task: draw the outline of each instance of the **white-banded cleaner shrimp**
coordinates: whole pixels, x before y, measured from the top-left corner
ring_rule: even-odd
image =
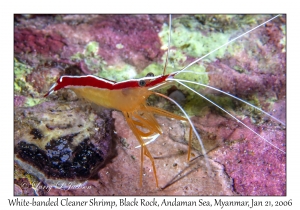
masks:
[[[159,185],[164,190],[160,191],[154,187],[151,163],[145,160],[143,186],[141,190],[132,182],[137,182],[135,174],[139,174],[138,162],[140,152],[135,148],[134,137],[118,113],[114,113],[117,133],[126,139],[121,155],[114,159],[112,164],[99,172],[101,184],[107,179],[111,186],[104,184],[108,194],[108,188],[116,190],[117,194],[206,194],[280,195],[285,194],[285,128],[281,124],[267,117],[262,116],[259,111],[255,111],[230,97],[217,94],[211,89],[205,88],[203,93],[214,100],[248,126],[244,126],[187,89],[181,84],[178,91],[175,86],[165,91],[171,96],[176,90],[178,95],[184,98],[182,106],[190,116],[205,145],[205,150],[208,157],[204,158],[196,149],[192,151],[192,161],[188,162],[186,157],[187,149],[187,144],[183,139],[187,130],[186,125],[177,120],[170,120],[163,117],[157,117],[164,133],[153,143],[149,144],[148,148],[155,160]],[[272,113],[278,119],[285,121],[285,61],[284,42],[284,35],[278,36],[271,33],[282,33],[285,27],[276,25],[284,23],[284,17],[279,17],[265,27],[261,27],[244,36],[227,46],[217,51],[217,55],[212,55],[188,68],[189,72],[177,74],[176,78],[210,85],[241,98],[252,101],[256,106],[260,106],[264,109],[280,110],[280,114]],[[239,16],[214,15],[204,16],[200,15],[192,16],[179,15],[172,20],[172,36],[169,65],[166,73],[177,71],[184,68],[195,59],[199,58],[241,34],[241,30],[235,31],[242,23],[237,23],[232,27],[228,27],[237,19],[246,24],[250,24],[244,31],[249,30],[273,16],[254,16],[260,20],[253,20],[253,16]],[[143,73],[153,72],[156,76],[163,71],[163,64],[154,63],[147,66]],[[148,102],[160,106],[167,106],[156,98]],[[273,144],[271,145],[258,135],[249,130],[249,127]],[[121,49],[129,46],[121,43],[116,46]],[[200,85],[192,85],[193,89],[199,90]],[[165,34],[164,30],[160,34],[163,40]],[[104,77],[106,72],[104,71],[98,75]],[[118,184],[117,179],[121,179],[122,185]]]

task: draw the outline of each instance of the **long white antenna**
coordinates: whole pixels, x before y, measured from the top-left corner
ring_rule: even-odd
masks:
[[[206,87],[222,93],[229,96],[246,104],[256,109],[270,117],[280,123],[284,125],[285,125],[285,123],[273,116],[267,112],[258,107],[257,107],[250,103],[235,96],[231,94],[216,88],[211,86],[195,82],[186,80],[170,78],[168,78],[167,81],[175,81],[184,82],[192,84],[196,84],[197,85]]]
[[[238,121],[237,122],[241,123],[243,125],[255,134],[261,138],[272,146],[280,151],[285,154],[285,151],[282,150],[272,143],[262,136],[256,132],[251,128],[234,116],[227,111],[223,108],[206,97],[199,93],[183,83],[179,81],[177,81],[178,83],[195,93],[203,98],[217,107],[223,111],[234,119]]]

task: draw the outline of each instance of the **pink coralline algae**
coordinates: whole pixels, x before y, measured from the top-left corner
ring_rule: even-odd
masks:
[[[14,105],[15,107],[19,107],[23,106],[24,102],[25,104],[26,98],[27,97],[21,96],[16,95],[15,97],[14,95]]]
[[[110,65],[116,64],[121,62],[136,66],[137,70],[142,70],[152,62],[160,59],[163,53],[160,48],[161,44],[158,35],[165,17],[162,18],[158,16],[148,15],[98,15],[92,16],[78,15],[80,16],[64,15],[60,16],[58,15],[56,19],[52,17],[53,22],[49,24],[49,16],[35,16],[26,22],[21,19],[18,15],[16,19],[22,23],[16,24],[14,36],[15,42],[15,55],[21,59],[33,62],[35,56],[41,56],[41,60],[54,60],[70,60],[71,56],[78,52],[83,52],[85,47],[89,42],[94,41],[99,42],[99,50],[98,54]],[[124,47],[120,49],[117,47],[118,43]]]
[[[195,126],[199,129],[205,143],[209,144],[213,141],[215,145],[211,146],[212,151],[208,154],[210,158],[225,166],[225,171],[233,180],[234,191],[241,195],[286,195],[286,188],[285,177],[286,179],[285,166],[286,158],[284,153],[265,142],[249,130],[232,119],[212,113],[208,113],[203,117],[199,118],[195,117],[193,119]],[[285,147],[285,134],[283,133],[284,127],[269,122],[259,126],[253,126],[249,120],[243,120],[243,122],[257,132],[269,139],[276,139],[277,144],[281,149]]]
[[[109,63],[115,62],[117,57],[118,57],[141,70],[154,61],[157,61],[162,55],[163,51],[160,50],[161,44],[157,34],[161,27],[161,20],[155,18],[155,16],[126,16],[119,15],[115,16],[107,17],[102,21],[94,20],[90,32],[95,35],[95,39],[100,45],[100,49],[99,54]],[[121,43],[123,45],[123,49],[117,49],[116,45]]]
[[[24,53],[31,54],[40,54],[43,56],[48,57],[48,58],[61,53],[65,44],[63,41],[63,37],[56,33],[49,34],[45,33],[40,30],[28,29],[16,29],[14,35],[14,47],[15,53],[20,54]]]

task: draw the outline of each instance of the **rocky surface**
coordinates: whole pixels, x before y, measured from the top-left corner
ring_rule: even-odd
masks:
[[[51,102],[46,102],[29,108],[16,108],[14,125],[15,129],[15,141],[14,143],[15,161],[17,165],[28,173],[36,177],[41,182],[46,185],[60,188],[64,188],[62,183],[72,183],[72,185],[84,185],[86,180],[97,174],[98,170],[105,165],[105,162],[110,161],[112,157],[116,155],[113,148],[113,120],[108,112],[103,111],[101,115],[97,115],[91,108],[89,104],[71,102],[67,103]],[[18,176],[24,172],[17,171]]]
[[[286,143],[285,125],[279,123],[239,102],[207,88],[193,87],[222,106],[248,126],[276,146],[272,146],[261,138],[197,95],[180,86],[161,91],[166,94],[180,97],[180,102],[191,118],[202,138],[207,152],[207,159],[202,156],[196,140],[193,144],[192,162],[186,161],[188,125],[174,120],[158,117],[165,133],[147,147],[155,158],[159,184],[159,188],[155,188],[155,182],[150,161],[146,158],[144,165],[143,187],[139,187],[140,157],[140,150],[134,148],[138,143],[120,113],[113,111],[114,125],[118,138],[115,150],[117,155],[108,158],[108,163],[78,189],[45,189],[44,184],[37,185],[36,179],[18,175],[15,184],[15,194],[40,195],[286,195],[286,156],[284,152]],[[41,115],[50,111],[49,106],[56,107],[72,104],[78,110],[71,114],[78,119],[82,120],[94,111],[88,111],[71,91],[61,90],[45,100],[43,96],[60,75],[78,75],[93,74],[118,81],[147,74],[149,71],[157,75],[162,73],[167,42],[168,27],[166,15],[34,15],[25,16],[15,15],[15,82],[15,139],[16,145],[27,137],[34,141],[38,141],[48,134],[27,120],[17,120],[25,117],[21,114],[38,110]],[[201,82],[231,93],[260,107],[284,122],[286,117],[286,78],[285,15],[277,18],[192,66],[188,70],[196,73],[179,74],[178,78]],[[194,15],[173,15],[171,51],[167,72],[181,69],[194,60],[213,50],[242,33],[269,19],[272,15]],[[180,112],[171,105],[157,98],[151,98],[148,103],[179,114]],[[86,134],[93,138],[95,125],[98,129],[97,120],[102,111],[97,110],[93,119],[86,120],[85,126],[92,123]],[[23,188],[21,183],[31,183],[35,191]],[[25,133],[24,138],[18,131]]]

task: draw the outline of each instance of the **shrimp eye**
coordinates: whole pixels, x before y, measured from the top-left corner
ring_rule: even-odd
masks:
[[[144,87],[146,84],[145,80],[139,80],[138,83],[140,87]]]
[[[147,73],[146,77],[154,77],[154,74],[152,72],[148,72],[150,73]]]

